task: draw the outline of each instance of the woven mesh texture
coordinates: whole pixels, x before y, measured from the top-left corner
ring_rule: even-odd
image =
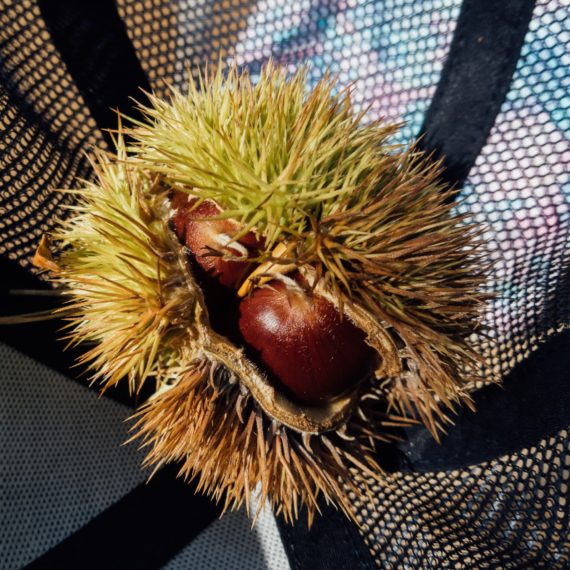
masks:
[[[31,0],[14,1],[0,4],[0,25],[2,42],[0,50],[0,136],[1,144],[0,167],[0,253],[26,266],[30,266],[30,259],[41,235],[55,225],[57,217],[64,214],[63,207],[68,198],[52,189],[71,187],[74,177],[88,177],[89,169],[83,152],[91,146],[103,146],[104,142],[79,93],[51,41],[36,3]]]
[[[188,69],[196,70],[221,58],[248,67],[254,80],[264,62],[271,58],[287,66],[292,71],[302,65],[310,65],[310,83],[314,84],[328,71],[338,75],[339,86],[354,85],[354,101],[358,109],[368,108],[366,120],[382,117],[396,121],[405,120],[406,124],[398,136],[398,142],[406,142],[417,134],[437,83],[450,43],[461,4],[461,0],[430,0],[419,2],[396,0],[379,1],[315,0],[304,1],[264,0],[255,3],[250,0],[180,0],[174,3],[166,0],[119,0],[119,6],[131,37],[154,90],[165,96],[167,83],[184,89]]]
[[[557,436],[546,439],[527,449],[464,470],[420,474],[401,474],[395,476],[392,489],[378,489],[372,502],[365,504],[355,501],[359,520],[364,524],[366,540],[381,567],[386,569],[449,568],[493,568],[510,569],[533,568],[567,569],[570,563],[568,535],[570,468],[568,449],[569,432],[563,429]]]
[[[189,68],[194,72],[210,63],[214,63],[230,54],[248,22],[248,17],[255,7],[254,0],[178,0],[174,2],[167,0],[118,0],[117,4],[127,27],[128,32],[155,93],[160,96],[168,95],[167,85],[173,85],[183,89],[186,82]]]
[[[247,66],[254,77],[270,56],[294,69],[309,63],[311,82],[316,82],[327,69],[338,75],[341,86],[354,82],[354,101],[367,110],[366,121],[380,116],[407,122],[397,141],[406,142],[418,133],[448,52],[462,1],[458,0],[180,0],[117,0],[117,5],[142,66],[155,92],[164,97],[169,83],[183,88],[188,71],[220,58]],[[511,87],[488,140],[461,193],[462,209],[487,225],[486,239],[489,255],[498,261],[487,285],[501,295],[487,307],[486,320],[496,343],[494,351],[483,345],[490,368],[504,376],[549,337],[568,324],[570,303],[568,289],[570,181],[568,171],[570,160],[569,73],[570,17],[566,0],[538,0]],[[532,443],[525,448],[481,464],[452,471],[397,474],[397,485],[390,490],[378,488],[376,498],[367,505],[354,503],[367,544],[381,568],[570,568],[568,486],[570,458],[569,431],[563,430]],[[104,142],[46,31],[34,0],[1,3],[0,151],[0,253],[26,265],[39,235],[51,226],[61,213],[62,197],[50,188],[70,186],[72,177],[89,175],[81,152],[90,145]],[[115,441],[105,440],[101,445],[115,447]]]
[[[567,61],[570,44],[570,14],[558,1],[545,1],[537,3],[510,89],[494,127],[462,191],[462,209],[487,226],[486,239],[488,255],[496,261],[488,286],[500,296],[487,307],[487,322],[496,343],[493,350],[483,347],[491,369],[503,376],[538,347],[541,340],[568,324],[569,293],[567,275],[569,257],[570,143],[570,68]],[[570,564],[570,510],[567,498],[570,475],[570,438],[567,430],[513,454],[459,471],[397,475],[393,491],[377,488],[374,506],[357,504],[357,511],[366,528],[364,535],[381,568],[568,568]]]
[[[78,529],[145,479],[148,474],[139,467],[143,457],[134,445],[123,446],[128,436],[128,426],[124,421],[131,412],[128,408],[112,401],[99,399],[96,393],[59,374],[11,348],[0,343],[0,416],[3,422],[0,437],[0,461],[2,476],[2,523],[0,527],[0,569],[21,568]]]
[[[497,299],[488,306],[487,319],[499,348],[488,356],[495,370],[504,374],[524,358],[546,336],[568,323],[570,296],[566,274],[569,260],[570,176],[568,168],[570,161],[570,69],[568,57],[570,46],[570,15],[559,1],[540,1],[536,6],[509,92],[487,142],[477,160],[460,197],[464,202],[464,209],[488,228],[486,239],[489,257],[495,261],[494,273],[490,279],[489,288],[498,293]]]

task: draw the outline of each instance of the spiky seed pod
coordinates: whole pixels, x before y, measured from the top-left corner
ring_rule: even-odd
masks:
[[[129,134],[135,142],[129,156],[119,138],[117,158],[100,155],[95,166],[99,180],[82,189],[76,211],[57,236],[60,247],[57,276],[69,294],[70,340],[94,344],[83,358],[104,386],[114,385],[125,374],[136,392],[149,376],[157,381],[157,391],[137,414],[137,431],[150,450],[147,463],[158,466],[168,461],[182,461],[182,474],[199,479],[200,487],[233,508],[244,502],[257,485],[276,510],[292,521],[304,504],[312,520],[320,494],[351,516],[347,492],[368,493],[366,487],[351,485],[354,468],[379,481],[384,477],[375,459],[375,443],[394,439],[392,428],[421,419],[434,435],[448,419],[444,411],[469,398],[465,387],[477,377],[477,358],[467,339],[477,329],[483,273],[477,253],[477,230],[448,206],[435,166],[412,147],[407,150],[388,144],[396,128],[380,122],[365,124],[352,111],[349,92],[334,94],[334,83],[325,78],[308,94],[303,71],[288,79],[284,71],[269,64],[255,87],[234,68],[190,83],[187,96],[175,91],[170,101],[155,100]],[[301,348],[307,353],[296,359],[297,376],[290,362]]]

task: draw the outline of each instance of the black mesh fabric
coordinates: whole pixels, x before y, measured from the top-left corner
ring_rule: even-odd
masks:
[[[0,253],[8,258],[28,267],[39,237],[54,226],[58,215],[62,214],[66,197],[53,189],[70,187],[74,178],[88,176],[89,171],[84,153],[91,146],[103,146],[104,141],[84,101],[59,54],[52,43],[36,2],[24,0],[16,2],[2,2],[0,13],[1,62],[0,73],[0,136],[1,144],[0,167],[1,192],[0,201]]]
[[[408,430],[407,441],[394,451],[393,485],[382,488],[365,505],[353,499],[361,539],[380,568],[570,568],[570,509],[568,491],[570,472],[570,395],[567,387],[569,302],[570,204],[570,15],[565,0],[537,0],[506,94],[501,100],[489,134],[458,193],[460,208],[485,225],[487,254],[496,261],[487,286],[500,295],[487,306],[485,317],[493,342],[479,342],[490,372],[505,378],[505,389],[483,388],[474,394],[479,413],[462,411],[439,447],[421,429]],[[159,95],[166,96],[168,83],[183,88],[188,73],[219,58],[248,67],[254,78],[270,56],[293,69],[309,63],[311,82],[316,82],[327,69],[338,74],[340,85],[354,84],[354,101],[367,110],[365,121],[380,117],[407,122],[395,141],[405,143],[419,134],[448,59],[463,2],[456,0],[118,0],[113,6],[149,85]],[[91,175],[83,154],[91,145],[105,146],[100,110],[113,97],[98,97],[100,89],[114,90],[104,45],[88,74],[82,74],[78,52],[62,36],[66,24],[47,2],[0,0],[0,254],[31,272],[30,259],[39,237],[64,213],[62,195],[53,189],[71,186],[75,178]],[[337,567],[366,567],[367,561],[346,551]],[[129,55],[109,46],[117,66]],[[303,567],[303,558],[289,549],[292,567]],[[141,82],[132,85],[131,96],[140,97]],[[319,544],[317,523],[308,543]],[[18,498],[23,504],[34,499],[29,495]],[[470,10],[477,11],[477,2],[469,2]],[[481,9],[494,3],[481,1]]]
[[[529,354],[544,339],[568,324],[570,295],[567,272],[569,259],[570,201],[569,153],[570,149],[570,72],[568,59],[570,16],[557,2],[538,2],[535,8],[508,93],[485,145],[470,172],[460,196],[464,201],[464,209],[488,228],[486,239],[489,257],[495,261],[495,269],[488,286],[499,293],[496,301],[488,306],[487,319],[498,345],[490,360],[497,371],[504,375]]]
[[[355,500],[355,505],[365,529],[365,539],[381,568],[500,568],[509,569],[532,568],[568,569],[568,489],[570,474],[568,463],[568,430],[562,430],[556,435],[518,452],[463,469],[425,473],[402,473],[394,476],[391,490],[379,488],[373,500],[366,504]]]

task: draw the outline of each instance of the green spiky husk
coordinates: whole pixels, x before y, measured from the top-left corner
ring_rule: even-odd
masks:
[[[378,479],[383,477],[374,457],[375,442],[393,439],[391,428],[420,418],[435,436],[449,419],[445,411],[469,399],[467,387],[479,378],[479,360],[468,339],[479,327],[479,309],[485,298],[480,289],[486,274],[478,253],[480,230],[462,217],[446,201],[445,189],[438,180],[439,168],[413,148],[404,149],[387,143],[398,127],[380,122],[365,124],[353,113],[348,92],[334,94],[334,83],[326,78],[309,94],[303,71],[288,79],[282,70],[269,65],[255,87],[234,69],[203,78],[199,87],[190,82],[187,96],[175,91],[170,102],[153,98],[145,117],[128,132],[134,142],[129,155],[119,136],[117,158],[100,155],[94,163],[98,179],[77,193],[80,198],[75,211],[56,238],[60,247],[58,278],[71,298],[64,310],[69,319],[69,340],[92,345],[82,359],[106,388],[127,375],[133,392],[139,390],[148,377],[157,381],[157,394],[140,410],[138,427],[146,445],[150,445],[149,464],[183,461],[182,474],[199,478],[200,486],[231,507],[240,505],[259,482],[263,495],[291,521],[303,504],[312,518],[319,494],[336,503],[350,516],[348,491],[367,493],[350,486],[351,469],[357,468]],[[173,188],[222,205],[224,217],[233,218],[265,239],[266,249],[258,261],[271,258],[274,244],[285,241],[293,245],[287,258],[277,262],[311,269],[315,287],[334,297],[340,307],[350,304],[362,310],[395,340],[403,371],[396,377],[371,379],[360,387],[360,398],[349,420],[338,430],[311,439],[269,419],[232,372],[217,357],[201,294],[168,231],[168,192]],[[387,410],[378,411],[377,400],[387,402]]]
[[[61,248],[57,278],[70,300],[62,310],[69,322],[69,341],[92,345],[82,358],[105,388],[116,384],[123,376],[128,376],[132,391],[138,391],[149,377],[156,381],[157,393],[137,412],[136,434],[150,450],[145,463],[158,467],[169,461],[181,462],[181,476],[198,479],[199,488],[223,503],[224,510],[250,504],[250,495],[257,486],[261,505],[267,501],[290,522],[296,519],[303,506],[312,521],[321,496],[334,503],[351,517],[348,492],[369,492],[350,483],[352,470],[357,468],[378,481],[385,477],[374,456],[375,443],[394,441],[394,427],[410,424],[410,420],[376,409],[385,392],[372,379],[361,389],[362,401],[356,406],[351,423],[324,435],[301,434],[269,419],[215,351],[215,339],[210,337],[200,294],[170,239],[164,206],[168,191],[128,161],[121,145],[118,160],[101,154],[94,165],[99,180],[79,191],[75,213],[56,236]]]
[[[399,127],[380,120],[362,125],[362,115],[354,115],[348,90],[335,94],[335,82],[326,77],[308,94],[304,70],[291,78],[270,63],[263,71],[256,87],[235,68],[202,77],[198,86],[190,80],[187,95],[175,91],[170,102],[151,97],[151,107],[142,109],[147,119],[131,130],[137,156],[146,169],[161,175],[169,185],[203,199],[212,199],[224,207],[224,215],[241,221],[245,231],[252,229],[267,238],[266,258],[270,258],[274,243],[285,240],[295,245],[290,255],[279,263],[313,267],[325,288],[334,292],[340,303],[355,303],[374,318],[395,330],[416,364],[409,376],[394,381],[392,404],[401,413],[417,413],[435,435],[442,408],[466,398],[463,386],[479,379],[480,361],[467,339],[480,328],[480,310],[487,297],[481,292],[487,270],[479,253],[480,228],[458,213],[448,196],[448,188],[439,180],[440,164],[431,162],[413,146],[406,148],[388,143]]]

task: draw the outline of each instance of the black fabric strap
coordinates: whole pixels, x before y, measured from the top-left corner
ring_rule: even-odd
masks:
[[[443,158],[445,168],[444,177],[449,184],[458,187],[462,186],[485,143],[506,95],[519,58],[520,52],[535,4],[535,0],[464,0],[448,56],[438,85],[420,133],[420,148],[438,158]]]
[[[463,407],[453,419],[454,424],[447,429],[447,433],[439,445],[425,430],[413,428],[408,431],[408,442],[401,447],[409,468],[418,471],[450,470],[481,463],[536,444],[542,439],[551,436],[568,427],[568,419],[570,415],[570,384],[567,380],[570,367],[570,331],[564,331],[546,342],[523,362],[518,365],[504,378],[501,386],[493,385],[482,389],[474,394],[475,413]]]
[[[115,129],[117,125],[117,110],[132,116],[138,115],[132,98],[144,102],[144,95],[141,90],[150,91],[150,86],[141,66],[113,0],[39,0],[39,7],[53,41],[81,93],[95,120],[101,129]]]
[[[298,521],[292,525],[287,523],[281,518],[277,519],[280,533],[292,570],[371,570],[377,568],[369,551],[358,531],[357,527],[347,519],[345,515],[336,510],[331,505],[321,505],[322,514],[317,515],[311,528],[307,528],[306,513],[302,512]]]
[[[201,531],[219,516],[220,510],[210,500],[196,493],[195,485],[176,479],[176,465],[162,469],[150,482],[141,484],[130,493],[101,513],[86,525],[26,567],[33,570],[59,569],[106,570],[135,568],[139,570],[156,570],[161,568],[194,538]]]

